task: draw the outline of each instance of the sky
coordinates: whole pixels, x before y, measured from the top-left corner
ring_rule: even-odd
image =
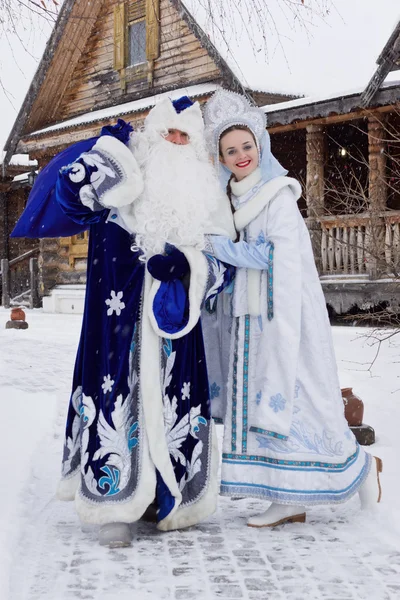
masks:
[[[307,20],[306,27],[289,12],[282,9],[285,5],[284,0],[267,0],[271,15],[265,15],[266,51],[261,37],[262,33],[255,28],[253,37],[256,53],[248,41],[245,34],[247,16],[240,25],[238,14],[225,24],[224,33],[212,31],[209,17],[200,5],[207,0],[184,0],[239,77],[251,88],[270,91],[322,96],[352,90],[366,85],[375,68],[375,61],[400,17],[400,0],[304,0],[305,5],[316,5],[320,3],[331,7],[330,13],[323,19],[316,17]],[[38,65],[51,29],[50,24],[35,15],[21,14],[17,20],[17,34],[5,30],[0,21],[0,147],[4,145]],[[252,0],[223,0],[228,13],[233,14],[235,6],[239,8],[243,18],[245,5]],[[212,0],[213,5],[217,8],[220,0]]]

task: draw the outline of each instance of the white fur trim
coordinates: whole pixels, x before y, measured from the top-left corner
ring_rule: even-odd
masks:
[[[149,113],[145,120],[145,130],[152,129],[158,133],[164,133],[169,129],[177,129],[186,133],[191,137],[202,136],[204,131],[204,124],[199,102],[195,103],[178,114],[175,109],[171,100],[167,98],[158,103]]]
[[[206,234],[213,235],[221,235],[226,236],[232,240],[236,240],[236,231],[229,199],[225,193],[221,193],[217,200],[217,209],[210,214],[210,225],[205,232]]]
[[[281,190],[287,186],[290,188],[294,195],[297,201],[301,195],[301,187],[298,181],[292,178],[281,176],[273,179],[263,185],[257,194],[242,207],[235,212],[234,217],[236,228],[239,231],[243,230],[248,224],[256,218],[265,207]]]
[[[240,197],[248,192],[254,187],[261,183],[262,173],[260,167],[257,167],[255,170],[243,179],[237,182],[234,178],[231,178],[231,189],[233,193],[236,197]]]
[[[218,443],[214,423],[212,419],[210,420],[211,434],[211,448],[209,481],[206,489],[197,501],[186,506],[180,507],[174,513],[170,513],[167,517],[158,523],[157,528],[162,531],[168,531],[188,527],[196,524],[214,513],[217,507],[219,487],[218,474],[219,456]]]
[[[183,337],[187,334],[195,327],[199,320],[201,312],[201,305],[203,301],[208,278],[208,264],[207,260],[202,252],[192,247],[181,247],[180,249],[185,255],[189,263],[190,267],[189,304],[189,320],[186,326],[180,331],[176,333],[167,333],[159,328],[153,309],[155,297],[162,283],[154,279],[149,292],[148,315],[154,332],[159,336],[168,339],[177,339]]]
[[[165,433],[165,426],[163,414],[163,400],[161,386],[160,361],[160,341],[153,329],[149,317],[150,289],[152,278],[146,268],[145,276],[142,322],[141,351],[140,358],[140,379],[143,402],[144,419],[147,433],[150,453],[153,462],[170,492],[176,499],[174,511],[180,503],[182,498],[176,480],[168,449]]]
[[[248,310],[250,316],[257,317],[261,314],[260,302],[261,290],[261,271],[254,269],[247,269],[247,276]]]
[[[101,136],[92,149],[92,152],[97,150],[98,152],[109,156],[112,160],[117,162],[124,174],[124,179],[118,184],[114,186],[99,198],[99,202],[106,207],[120,207],[130,204],[143,192],[144,186],[143,178],[136,160],[129,148],[123,143],[117,139],[111,136]]]
[[[62,478],[59,482],[57,487],[56,496],[58,500],[65,501],[73,501],[80,484],[80,471],[78,470],[71,476],[67,478]]]

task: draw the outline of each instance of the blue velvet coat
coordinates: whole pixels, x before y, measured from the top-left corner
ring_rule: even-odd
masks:
[[[158,506],[158,527],[165,530],[192,525],[212,513],[216,505],[218,456],[210,410],[210,396],[200,314],[200,310],[232,281],[233,270],[211,256],[189,248],[185,250],[190,266],[190,284],[188,288],[179,279],[162,283],[152,279],[134,243],[134,236],[118,224],[117,211],[106,203],[119,184],[121,191],[134,184],[124,176],[130,167],[124,143],[118,142],[125,150],[115,158],[112,145],[103,154],[100,147],[94,148],[59,172],[55,197],[67,218],[90,231],[85,308],[67,418],[61,480],[57,495],[62,499],[75,499],[78,512],[83,521],[97,523],[117,521],[130,522],[137,520],[155,499]],[[101,156],[103,172],[109,173],[99,181],[96,164],[90,158],[91,152]]]

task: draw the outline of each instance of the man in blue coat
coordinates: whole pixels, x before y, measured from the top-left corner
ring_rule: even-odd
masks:
[[[129,545],[131,541],[130,523],[137,521],[154,501],[158,505],[157,528],[165,530],[191,526],[215,511],[218,491],[217,476],[217,446],[210,412],[209,389],[200,315],[201,307],[232,281],[232,270],[204,252],[207,234],[234,236],[233,222],[227,200],[221,193],[204,145],[202,118],[199,105],[182,98],[179,102],[161,101],[148,115],[143,132],[133,132],[127,144],[112,135],[102,135],[91,149],[61,169],[56,188],[57,201],[70,220],[90,228],[86,301],[67,420],[61,480],[58,487],[58,498],[74,501],[82,522],[100,524],[100,543],[111,546]]]

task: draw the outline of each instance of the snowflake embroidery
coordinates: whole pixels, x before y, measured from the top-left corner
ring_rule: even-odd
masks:
[[[262,391],[260,390],[256,395],[256,404],[259,405],[261,401],[262,397]]]
[[[121,301],[124,292],[120,291],[116,294],[114,290],[111,290],[111,299],[106,299],[105,302],[109,307],[107,311],[107,316],[111,316],[115,310],[116,316],[120,316],[121,312],[125,307],[125,303]]]
[[[112,380],[110,375],[108,373],[108,375],[103,377],[103,383],[101,387],[102,387],[104,393],[111,392],[114,384],[114,380]]]
[[[283,411],[285,408],[286,401],[280,393],[277,394],[271,397],[270,400],[269,405],[273,410],[276,413],[280,411]]]
[[[298,399],[299,396],[300,386],[298,383],[296,383],[295,388],[294,398],[297,399]]]
[[[215,381],[210,387],[210,398],[211,400],[215,398],[219,397],[220,393],[220,388]]]
[[[265,236],[263,231],[261,231],[258,236],[256,240],[256,246],[259,246],[265,243],[266,243],[266,241]]]
[[[182,384],[184,385],[183,386],[181,390],[182,398],[182,400],[189,399],[190,399],[190,382],[186,382]]]

